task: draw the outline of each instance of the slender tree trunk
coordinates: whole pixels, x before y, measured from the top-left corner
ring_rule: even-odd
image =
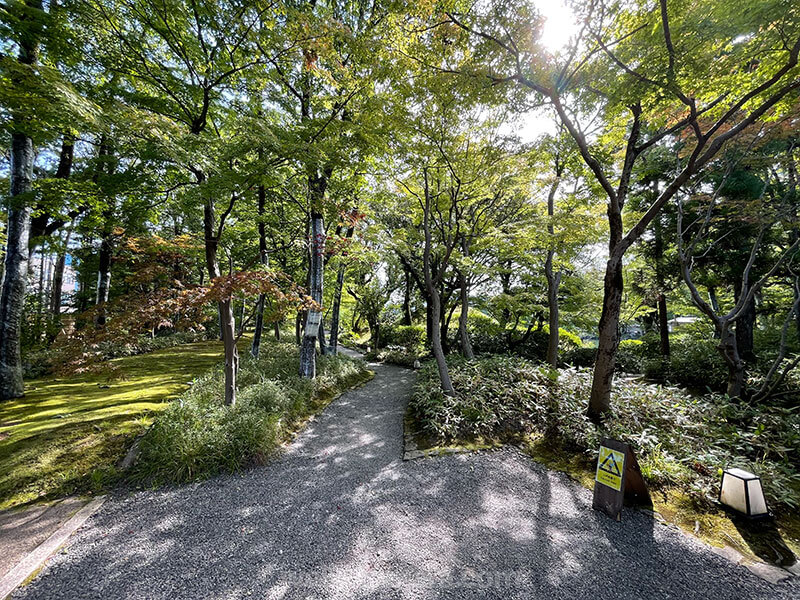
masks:
[[[334,355],[338,354],[338,342],[340,323],[340,310],[345,270],[344,264],[341,264],[338,269],[334,293],[332,308],[332,314],[330,338],[330,353]]]
[[[603,415],[610,410],[610,395],[612,390],[616,351],[619,345],[619,321],[623,288],[622,259],[614,257],[612,249],[611,257],[608,262],[604,282],[604,295],[602,311],[598,329],[599,333],[598,350],[595,363],[588,414],[593,421],[600,421]]]
[[[745,379],[745,366],[739,354],[735,332],[731,330],[730,323],[722,324],[720,341],[718,349],[724,360],[728,369],[728,380],[726,394],[732,398],[741,398],[744,391]]]
[[[321,311],[323,298],[323,277],[325,238],[322,213],[312,212],[311,217],[311,235],[310,286],[310,297],[319,305],[314,312]],[[318,331],[313,328],[307,328],[303,336],[300,355],[300,377],[314,378],[316,374],[316,346]]]
[[[404,285],[403,308],[403,317],[402,324],[406,326],[412,325],[411,302],[412,282],[410,273],[408,268],[404,263],[403,267],[404,275]]]
[[[670,355],[670,347],[669,326],[668,319],[666,297],[662,292],[658,297],[658,312],[659,322],[660,344],[660,350],[662,357],[668,358]]]
[[[432,239],[430,227],[430,205],[431,201],[428,186],[427,170],[424,170],[425,188],[425,202],[423,220],[423,225],[425,240],[423,264],[426,289],[428,294],[430,321],[430,339],[431,349],[437,364],[442,390],[447,395],[454,396],[454,391],[441,342],[439,324],[441,308],[438,287],[438,282],[434,281],[431,269],[431,253]]]
[[[469,335],[468,326],[469,300],[469,278],[463,269],[459,269],[459,274],[460,292],[461,310],[459,318],[459,327],[458,329],[461,351],[464,357],[470,360],[474,359],[474,353]],[[462,236],[462,254],[466,259],[469,255],[469,244],[465,236]]]
[[[428,293],[426,287],[426,291],[424,299],[426,304],[426,342],[429,348],[433,342],[433,329],[435,329],[434,323],[436,323],[438,327],[438,319],[434,321],[432,308],[432,304],[430,296]]]
[[[553,261],[555,254],[554,223],[555,196],[559,185],[563,169],[558,154],[555,158],[555,171],[556,177],[549,190],[547,207],[548,217],[548,232],[550,239],[545,265],[545,275],[547,283],[548,307],[548,323],[549,327],[548,338],[548,345],[546,357],[547,363],[555,370],[558,365],[559,329],[559,310],[558,295],[562,275],[560,270],[554,273],[553,266]]]
[[[654,253],[656,272],[656,279],[658,287],[658,294],[657,303],[660,339],[660,352],[663,358],[668,358],[670,354],[670,346],[668,322],[666,297],[664,292],[665,286],[664,262],[663,257],[664,252],[663,231],[660,215],[655,217],[653,221],[654,239]],[[653,203],[659,197],[659,183],[656,178],[653,182]]]
[[[235,331],[235,319],[231,299],[218,301],[218,311],[225,358],[225,385],[224,389],[225,401],[226,405],[234,405],[236,401],[236,377],[238,373],[239,359]],[[206,265],[210,282],[220,276],[218,257],[219,239],[215,230],[215,220],[213,200],[207,197],[204,207],[204,215],[203,219],[205,240],[205,251]],[[205,180],[201,179],[201,183]]]
[[[735,326],[735,333],[738,352],[740,357],[747,362],[754,362],[756,358],[754,351],[754,334],[756,315],[755,297],[753,297],[745,306],[736,321]]]
[[[106,324],[105,306],[109,297],[111,279],[112,245],[111,235],[115,208],[115,202],[111,197],[106,197],[109,206],[103,211],[103,228],[99,254],[99,261],[95,303],[98,308],[95,319],[95,326],[102,327]],[[95,183],[100,184],[102,189],[102,181],[101,176],[105,173],[111,173],[114,167],[110,164],[111,152],[107,135],[102,134],[98,150],[98,161],[94,177]]]
[[[42,248],[39,253],[39,266],[38,281],[36,291],[36,310],[35,327],[34,329],[37,333],[38,338],[42,332],[42,324],[44,313],[45,283],[46,285],[45,268],[47,261],[47,256]]]
[[[511,261],[505,260],[507,261],[501,261],[500,266],[501,266],[500,277],[501,289],[504,296],[511,296],[511,270],[512,266]],[[505,305],[501,312],[500,325],[504,330],[511,317],[511,310]]]
[[[454,390],[450,379],[449,372],[442,346],[440,328],[435,325],[432,329],[431,349],[437,364],[442,389],[446,395],[454,395]],[[430,295],[431,313],[434,322],[438,322],[441,310],[438,291],[434,288]]]
[[[554,251],[549,250],[545,264],[545,275],[547,280],[548,288],[547,292],[548,298],[548,324],[549,328],[547,353],[546,358],[548,364],[555,370],[558,365],[559,332],[560,324],[558,296],[562,274],[561,271],[553,272],[552,264]]]
[[[320,348],[320,352],[323,356],[331,354],[326,341],[324,323],[324,317],[320,322],[318,329],[318,340]]]
[[[71,236],[71,229],[68,229],[64,237],[63,245],[59,251],[55,265],[50,300],[50,312],[56,321],[60,315],[62,302],[63,286],[63,279],[66,262],[66,256],[68,252],[69,244]]]
[[[454,311],[458,304],[457,302],[452,304],[448,310],[447,304],[448,304],[447,300],[443,302],[442,299],[442,291],[439,291],[440,317],[439,323],[438,325],[440,329],[440,337],[442,349],[445,355],[450,354],[450,344],[449,327],[451,318]]]
[[[267,266],[269,261],[269,256],[267,251],[266,234],[266,225],[264,221],[266,200],[266,189],[264,185],[259,185],[258,190],[258,212],[259,220],[258,224],[259,242],[259,257],[262,265]],[[266,294],[260,294],[257,302],[255,327],[251,349],[251,354],[254,358],[258,358],[263,328],[263,321],[266,298]]]
[[[330,338],[330,353],[334,355],[338,354],[338,343],[340,324],[340,314],[341,302],[345,270],[345,264],[341,263],[338,268],[333,300],[331,321]],[[348,228],[345,235],[346,239],[352,238],[354,231],[354,225],[351,221],[351,225]],[[356,215],[355,207],[352,212],[354,220]]]
[[[98,307],[98,311],[95,322],[97,326],[103,326],[106,321],[104,306],[109,297],[111,274],[110,270],[112,254],[112,250],[109,233],[105,233],[101,242],[99,254],[98,278],[96,292],[96,298],[95,303]]]

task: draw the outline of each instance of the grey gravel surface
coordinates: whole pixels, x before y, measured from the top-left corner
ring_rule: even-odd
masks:
[[[295,441],[284,455],[264,467],[194,485],[132,495],[110,500],[30,584],[16,593],[16,598],[140,598],[145,599],[254,598],[284,599],[417,598],[590,599],[597,600],[660,598],[800,598],[797,580],[773,586],[719,557],[698,542],[636,511],[626,511],[622,524],[591,511],[591,493],[560,474],[548,471],[512,449],[402,462],[402,417],[414,380],[414,373],[391,366],[376,366],[375,380],[333,402]]]

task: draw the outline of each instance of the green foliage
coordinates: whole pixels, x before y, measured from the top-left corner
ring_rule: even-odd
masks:
[[[417,324],[411,325],[404,325],[395,324],[387,326],[383,329],[381,334],[383,346],[397,346],[412,351],[423,352],[426,336],[425,326]]]
[[[367,379],[370,375],[363,362],[343,356],[319,357],[317,378],[313,380],[303,379],[296,374],[299,354],[296,344],[271,342],[263,347],[259,358],[244,357],[241,362],[238,380],[238,399],[234,406],[224,405],[224,372],[218,368],[195,380],[191,388],[165,410],[142,440],[134,477],[151,485],[202,479],[221,472],[239,470],[250,464],[262,462],[276,451],[279,444],[307,417],[318,410],[339,391]]]
[[[641,373],[643,365],[642,344],[641,340],[622,340],[619,345],[618,351],[616,357],[616,366],[617,370],[627,373]]]
[[[542,360],[546,357],[549,335],[549,326],[545,323],[535,323],[529,332],[527,326],[518,325],[512,329],[511,325],[504,327],[496,320],[478,311],[469,313],[468,327],[475,352],[499,354],[510,353],[536,360]],[[559,332],[559,345],[560,351],[568,353],[582,346],[582,342],[578,336],[560,327]]]
[[[106,340],[98,344],[95,349],[98,353],[98,360],[105,361],[117,358],[137,355],[186,344],[198,342],[215,338],[207,332],[178,332],[167,335],[141,335],[133,342],[126,341],[121,343],[110,340]],[[36,378],[51,372],[58,362],[60,354],[60,349],[44,349],[39,351],[26,353],[23,365],[25,378]]]
[[[643,472],[651,484],[680,486],[698,497],[714,500],[719,469],[731,466],[743,467],[761,475],[770,502],[791,507],[798,507],[796,487],[800,482],[800,463],[792,450],[800,445],[800,411],[772,406],[752,406],[728,401],[724,396],[712,395],[698,397],[676,388],[618,378],[613,395],[613,411],[602,430],[596,428],[586,417],[585,399],[590,394],[591,378],[589,371],[581,369],[562,369],[557,377],[546,367],[518,358],[491,356],[471,361],[449,360],[456,396],[448,397],[440,392],[434,364],[426,364],[409,407],[410,413],[422,430],[445,442],[464,441],[479,437],[505,440],[528,434],[545,435],[551,443],[579,453],[592,453],[604,436],[627,441],[636,449]]]

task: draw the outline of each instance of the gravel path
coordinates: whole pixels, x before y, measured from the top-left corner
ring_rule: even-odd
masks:
[[[773,586],[717,556],[697,542],[636,512],[627,511],[621,524],[591,511],[591,493],[562,475],[548,471],[512,449],[402,462],[402,416],[413,382],[413,373],[396,367],[378,366],[375,380],[337,400],[296,439],[287,453],[267,466],[199,484],[112,499],[30,585],[18,591],[15,597],[72,599],[329,598],[517,598],[524,599],[799,598],[800,588],[794,581]]]

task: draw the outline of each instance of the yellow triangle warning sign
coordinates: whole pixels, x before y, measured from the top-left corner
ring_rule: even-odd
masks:
[[[599,455],[596,476],[596,481],[613,489],[620,491],[622,487],[622,474],[624,467],[624,455],[623,453],[601,445]]]

